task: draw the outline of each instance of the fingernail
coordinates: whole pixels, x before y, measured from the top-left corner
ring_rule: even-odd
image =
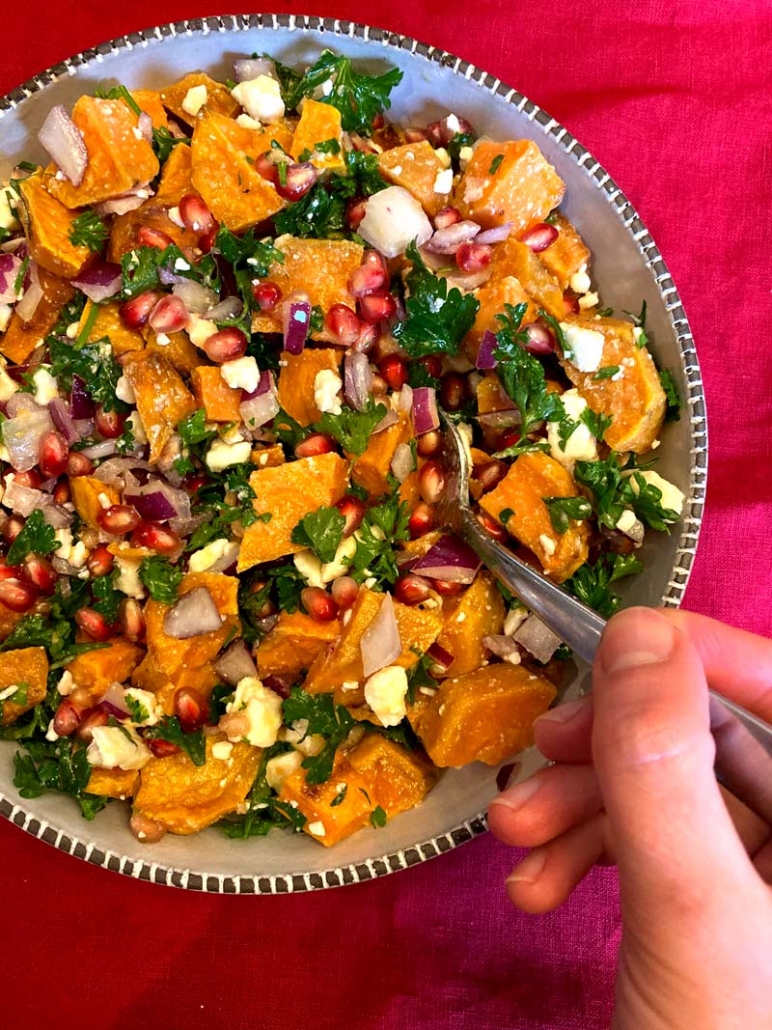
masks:
[[[506,884],[533,884],[537,882],[544,868],[547,857],[547,850],[544,846],[532,850],[526,858],[517,866],[506,880]]]
[[[534,726],[548,722],[558,724],[567,724],[585,710],[591,698],[589,695],[571,701],[563,703],[539,716],[534,722]]]
[[[599,657],[603,670],[610,675],[636,667],[664,662],[671,656],[675,643],[675,633],[670,623],[659,613],[645,609],[632,609],[613,618],[604,632],[599,650]]]
[[[540,790],[542,783],[540,778],[532,777],[522,782],[509,787],[490,803],[493,804],[501,804],[514,811],[521,808]]]

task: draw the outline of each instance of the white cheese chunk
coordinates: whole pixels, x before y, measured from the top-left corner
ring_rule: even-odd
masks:
[[[227,706],[227,713],[237,712],[246,716],[249,726],[243,738],[251,745],[259,747],[270,747],[275,743],[282,724],[282,699],[277,693],[263,686],[260,680],[254,677],[244,677],[237,685],[233,700]]]
[[[330,369],[323,369],[316,373],[314,384],[314,401],[320,411],[338,415],[342,410],[339,395],[343,385],[340,376],[334,371]]]
[[[182,110],[194,118],[208,101],[208,91],[205,84],[191,87],[187,92],[181,103]]]
[[[13,308],[8,304],[4,303],[0,303],[0,333],[4,333],[9,325],[13,312]]]
[[[212,747],[212,755],[215,759],[223,761],[228,761],[231,757],[233,749],[233,744],[229,741],[221,741],[216,742]]]
[[[65,527],[55,530],[55,539],[59,542],[60,546],[55,552],[55,556],[62,559],[75,568],[80,568],[84,566],[88,557],[89,553],[88,549],[82,541],[74,542],[72,534],[68,528]]]
[[[235,564],[240,546],[238,540],[231,541],[223,538],[219,538],[206,545],[202,548],[192,553],[189,559],[189,572],[201,572],[205,571],[222,559],[231,559]]]
[[[141,705],[140,718],[136,719],[132,716],[132,720],[135,725],[148,726],[156,725],[159,721],[159,711],[162,716],[163,712],[157,702],[156,695],[151,692],[138,688],[131,687],[125,690],[124,697],[132,699],[136,704]]]
[[[286,779],[301,766],[305,756],[299,751],[295,750],[273,757],[266,763],[265,774],[268,785],[274,790],[279,792],[283,786]]]
[[[214,472],[219,472],[232,465],[248,462],[251,452],[251,444],[248,440],[237,443],[227,443],[219,439],[214,439],[211,444],[205,459],[206,465]]]
[[[406,715],[406,705],[405,700],[408,688],[408,682],[405,669],[400,666],[387,666],[372,675],[366,682],[364,688],[365,700],[384,727],[398,725]]]
[[[243,390],[250,394],[257,389],[260,381],[260,372],[255,357],[246,355],[240,358],[223,363],[220,367],[220,374],[229,387]]]
[[[126,424],[133,437],[135,444],[139,445],[143,445],[148,443],[146,432],[139,412],[135,410],[128,416]]]
[[[145,589],[139,577],[139,561],[128,560],[116,557],[115,562],[118,572],[114,582],[115,589],[120,591],[132,598],[141,599],[145,597]]]
[[[131,727],[125,724],[120,726],[97,726],[93,728],[93,738],[88,747],[86,757],[90,765],[101,768],[119,768],[125,770],[139,770],[152,758],[151,752]]]
[[[6,366],[5,361],[0,361],[0,402],[6,402],[19,388],[19,384],[9,376],[6,370]],[[2,321],[0,318],[0,332],[3,331]]]
[[[662,496],[660,502],[663,508],[670,509],[677,512],[679,516],[682,514],[685,501],[685,496],[679,488],[652,470],[646,470],[639,473],[648,483],[661,491]],[[637,494],[639,490],[635,477],[633,477],[631,483],[633,489]]]
[[[587,271],[586,263],[581,265],[579,269],[569,278],[569,285],[571,290],[577,294],[585,294],[591,289],[591,281]]]
[[[322,820],[316,820],[316,821],[309,823],[307,827],[308,831],[313,835],[318,837],[322,837],[326,836],[326,830]]]
[[[551,456],[562,464],[571,467],[575,461],[594,461],[598,459],[597,440],[585,423],[580,420],[588,405],[575,388],[563,393],[560,398],[566,417],[578,424],[562,445],[560,439],[560,422],[551,422],[547,423],[547,437],[550,448]]]
[[[344,538],[339,544],[332,562],[321,564],[320,575],[323,586],[340,577],[348,574],[357,546],[356,540],[352,537]]]
[[[41,366],[35,372],[31,378],[35,388],[34,395],[35,402],[43,407],[47,406],[52,399],[59,397],[58,385],[57,381],[50,373],[47,368]]]
[[[568,323],[561,322],[560,326],[565,340],[565,352],[564,357],[574,365],[580,372],[594,372],[600,367],[605,339],[603,332]]]
[[[192,343],[197,347],[201,348],[207,339],[219,330],[215,322],[204,318],[192,312],[189,317],[189,321],[186,327],[186,331]]]
[[[231,94],[245,110],[249,116],[259,122],[270,124],[277,122],[284,116],[285,106],[283,101],[279,82],[268,75],[262,74],[253,79],[244,81],[240,83],[231,90]]]
[[[0,189],[0,228],[4,229],[10,232],[18,231],[21,227],[20,223],[15,214],[18,207],[19,198],[12,187],[6,185]]]
[[[128,404],[136,404],[136,397],[132,385],[125,375],[121,375],[117,381],[115,389],[116,397]]]
[[[293,555],[293,563],[300,574],[306,581],[309,586],[323,588],[324,582],[321,577],[322,562],[311,549],[305,549]]]
[[[453,182],[453,173],[452,168],[446,168],[437,173],[433,186],[433,192],[445,195],[449,194],[452,188]]]
[[[621,532],[626,534],[635,526],[638,521],[634,511],[630,509],[625,509],[619,517],[616,523],[616,528]]]

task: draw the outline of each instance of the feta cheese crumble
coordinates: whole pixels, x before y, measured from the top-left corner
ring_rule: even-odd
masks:
[[[241,739],[245,739],[249,744],[259,747],[270,747],[275,743],[282,724],[282,700],[279,695],[264,686],[260,680],[254,677],[245,677],[239,681],[232,701],[227,706],[226,711],[230,713],[237,712],[246,716],[248,723],[248,729]]]
[[[574,365],[580,372],[594,372],[599,368],[603,353],[605,338],[603,332],[564,322],[559,322],[565,341],[565,350],[564,357]]]
[[[366,682],[364,688],[365,700],[384,727],[397,726],[406,715],[406,698],[408,687],[406,670],[400,666],[387,666],[372,675]]]
[[[262,74],[253,79],[244,81],[240,83],[231,90],[231,94],[244,109],[250,117],[261,123],[271,124],[279,121],[285,115],[285,107],[281,94],[280,85],[278,81],[267,75]]]
[[[342,410],[339,395],[343,385],[340,377],[335,371],[328,369],[323,369],[316,373],[314,384],[314,402],[321,412],[339,415]]]

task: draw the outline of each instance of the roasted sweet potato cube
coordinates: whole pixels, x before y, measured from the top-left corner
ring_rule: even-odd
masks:
[[[253,159],[257,156],[253,130],[241,127],[234,120],[205,107],[196,119],[192,142],[192,183],[218,221],[234,232],[241,232],[274,215],[286,205],[271,183],[256,171]]]
[[[305,458],[275,467],[264,467],[252,473],[249,482],[255,494],[254,508],[258,514],[271,514],[268,522],[259,519],[246,528],[240,549],[237,569],[241,572],[257,564],[295,553],[303,548],[291,541],[292,531],[304,515],[323,506],[331,506],[345,494],[348,477],[347,463],[337,454],[329,453],[315,457]]]
[[[138,788],[140,780],[139,772],[135,770],[92,768],[86,789],[86,793],[123,800],[134,796]]]
[[[154,129],[164,128],[168,128],[168,119],[159,92],[147,89],[130,90],[132,98],[142,111],[150,116],[152,123]]]
[[[47,679],[49,668],[48,658],[44,647],[29,647],[5,652],[0,655],[0,725],[6,726],[14,722],[20,715],[29,710],[45,698],[47,690]]]
[[[158,202],[175,204],[186,194],[193,192],[192,179],[192,158],[190,145],[183,143],[174,146],[163,165],[156,198]]]
[[[496,316],[505,314],[507,304],[514,306],[525,302],[528,306],[522,321],[523,326],[539,318],[539,310],[517,279],[513,276],[506,277],[493,279],[474,292],[480,305],[473,325],[464,339],[464,349],[471,362],[475,362],[483,335],[488,330],[494,333],[501,329],[501,323]]]
[[[571,222],[562,213],[554,213],[552,223],[560,231],[557,239],[538,255],[539,259],[564,290],[568,287],[570,278],[590,261],[590,251]]]
[[[368,733],[346,756],[349,762],[368,783],[368,793],[385,811],[389,818],[420,803],[437,781],[439,773],[420,751],[410,751],[378,733]]]
[[[58,321],[63,308],[74,297],[75,291],[69,282],[41,268],[39,272],[39,280],[44,292],[31,319],[25,323],[15,310],[5,333],[0,335],[0,352],[11,361],[18,364],[23,364],[35,348],[42,344]]]
[[[116,357],[130,351],[143,350],[145,343],[142,334],[129,328],[120,316],[120,302],[109,300],[98,305],[95,318],[93,312],[94,304],[89,299],[84,307],[79,323],[79,335],[91,323],[85,342],[96,342],[107,338]]]
[[[286,353],[282,357],[283,364],[277,381],[279,402],[284,410],[303,427],[319,420],[322,414],[314,399],[314,385],[317,374],[324,369],[338,372],[343,352],[330,348],[322,349],[306,348],[297,356]]]
[[[121,215],[116,216],[113,220],[107,254],[108,260],[119,264],[124,256],[142,245],[139,235],[141,227],[158,230],[168,237],[181,249],[192,249],[197,246],[199,234],[179,225],[169,217],[169,210],[180,198],[154,196],[144,202],[140,207]]]
[[[182,418],[196,410],[196,401],[169,360],[156,353],[145,351],[128,354],[122,371],[129,381],[136,397],[136,403],[150,446],[149,463],[157,462],[166,444]]]
[[[500,634],[505,616],[503,600],[491,576],[481,572],[461,597],[452,601],[445,613],[443,630],[438,639],[438,644],[450,653],[455,658],[445,674],[452,677],[467,673],[481,667],[486,657],[486,651],[482,642],[484,636]]]
[[[420,500],[420,487],[418,470],[413,470],[400,485],[398,493],[400,502],[406,503],[411,511]]]
[[[278,444],[265,447],[257,447],[252,451],[250,461],[255,465],[261,468],[268,467],[274,467],[284,464],[286,460],[282,446]]]
[[[529,296],[549,314],[560,319],[564,316],[566,309],[561,288],[554,276],[547,270],[538,257],[529,247],[511,237],[505,241],[495,246],[490,267],[491,273],[489,282],[509,276],[515,277]]]
[[[79,655],[64,667],[70,672],[76,686],[86,690],[95,703],[102,697],[114,682],[124,684],[128,683],[134,670],[138,666],[144,655],[144,649],[124,638],[120,637],[109,642],[109,646],[89,651]]]
[[[417,732],[432,761],[439,767],[461,767],[476,760],[493,766],[533,744],[533,721],[546,710],[555,698],[556,690],[552,683],[523,666],[500,662],[445,681],[423,709],[417,722]]]
[[[162,758],[152,758],[140,771],[140,787],[134,799],[133,810],[158,822],[172,833],[184,835],[198,832],[224,816],[235,811],[243,804],[255,778],[263,750],[242,742],[233,744],[228,758],[216,758],[213,752],[214,745],[226,739],[223,733],[206,736],[206,762],[197,767],[185,752]]]
[[[331,776],[326,782],[319,784],[307,784],[306,770],[300,767],[285,780],[279,793],[279,799],[286,803],[292,803],[307,818],[303,830],[328,848],[360,829],[368,823],[377,803],[369,796],[367,788],[368,782],[345,758],[338,757]]]
[[[321,623],[298,611],[294,613],[281,612],[275,626],[261,641],[257,650],[257,663],[260,677],[271,675],[297,677],[300,672],[309,668],[315,658],[337,639],[340,629],[338,620]]]
[[[92,476],[71,477],[70,485],[72,501],[79,516],[90,528],[100,530],[97,518],[102,510],[120,502],[120,494],[117,488]]]
[[[545,571],[559,583],[569,578],[577,568],[587,560],[589,531],[586,523],[573,521],[565,533],[557,533],[553,526],[544,498],[578,496],[579,490],[569,471],[550,456],[541,452],[523,454],[515,460],[504,479],[480,500],[480,506],[522,543],[537,555]]]
[[[18,208],[24,226],[31,258],[48,271],[64,278],[72,279],[80,273],[92,256],[88,247],[74,245],[70,238],[77,216],[52,195],[47,189],[42,175],[34,174],[20,181],[21,203]]]
[[[349,289],[349,281],[354,271],[361,265],[364,248],[359,244],[344,240],[323,240],[296,238],[286,235],[275,240],[275,245],[284,255],[284,261],[273,263],[269,278],[279,286],[285,298],[295,292],[306,292],[312,306],[319,306],[325,315],[334,304],[342,303],[355,310],[356,301]],[[282,332],[282,314],[278,310],[273,312],[257,312],[253,314],[252,329],[257,332]],[[310,333],[312,339],[336,342],[335,338],[326,327]]]
[[[290,152],[295,160],[305,159],[311,162],[316,168],[338,172],[345,171],[346,166],[343,157],[343,138],[340,111],[331,105],[307,98],[304,101],[300,119],[295,130]],[[319,143],[326,145],[323,150],[316,150]]]
[[[403,443],[409,443],[413,436],[412,422],[408,416],[402,414],[399,420],[387,428],[371,436],[364,452],[358,456],[350,456],[354,458],[350,476],[354,483],[367,490],[370,498],[377,498],[388,491],[388,476],[397,447]]]
[[[239,408],[241,401],[241,391],[228,386],[221,374],[219,367],[199,365],[191,371],[191,383],[197,408],[204,408],[207,420],[218,422],[239,422],[241,418]]]
[[[206,91],[204,103],[210,111],[232,118],[239,112],[240,106],[225,85],[214,80],[204,72],[193,72],[171,85],[160,90],[160,99],[164,107],[180,121],[190,126],[194,126],[197,115],[184,107],[190,107],[190,101],[185,105],[189,90],[204,87]]]
[[[646,347],[638,347],[631,323],[613,318],[595,318],[567,316],[565,322],[603,333],[604,339],[601,367],[617,366],[622,374],[620,378],[595,379],[597,372],[581,372],[568,361],[560,361],[567,375],[592,410],[610,416],[613,420],[603,437],[613,450],[643,453],[649,450],[662,428],[666,407],[666,399],[654,361]]]
[[[422,206],[429,216],[433,216],[449,203],[450,187],[452,183],[452,171],[448,177],[450,181],[446,190],[442,179],[438,180],[438,176],[445,171],[445,166],[428,140],[418,142],[394,147],[383,152],[378,158],[379,169],[384,178],[391,183],[407,189]],[[443,186],[442,190],[436,190],[437,185]]]
[[[478,410],[479,415],[508,410],[515,407],[513,401],[507,396],[495,371],[488,370],[478,384],[476,390]]]
[[[201,352],[196,348],[185,331],[173,332],[166,334],[160,334],[148,326],[143,330],[146,340],[146,350],[148,354],[157,353],[179,372],[186,376],[190,376],[203,360]]]
[[[152,147],[137,130],[139,117],[121,100],[111,100],[82,95],[75,103],[71,118],[83,135],[88,157],[88,162],[80,185],[76,187],[66,179],[50,178],[48,190],[68,208],[77,208],[102,202],[148,183],[158,174],[159,164]]]
[[[512,231],[516,236],[544,219],[561,201],[566,187],[553,167],[546,161],[535,143],[525,140],[502,142],[481,139],[476,144],[472,155],[453,194],[453,204],[461,213],[463,218],[469,218],[488,228],[513,222]]]

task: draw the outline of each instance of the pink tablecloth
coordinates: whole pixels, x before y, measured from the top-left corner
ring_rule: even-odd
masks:
[[[195,895],[142,884],[75,862],[2,822],[0,829],[0,894],[4,902],[2,1025],[10,1027],[162,1028],[409,1030],[538,1028],[588,1030],[609,1026],[619,920],[613,872],[593,873],[561,911],[541,919],[509,909],[501,886],[514,856],[487,836],[423,867],[359,887],[303,896],[252,899]],[[443,46],[518,87],[563,123],[595,154],[638,207],[672,271],[692,323],[707,388],[711,433],[710,498],[687,606],[760,632],[772,634],[772,512],[770,480],[772,409],[772,348],[770,344],[772,121],[769,105],[772,8],[766,0],[541,0],[445,5],[427,0],[394,0],[362,6],[349,0],[315,0],[305,12],[367,21]],[[4,5],[0,93],[72,53],[132,30],[162,22],[217,13],[217,5],[199,0],[110,4],[93,0],[42,0]],[[273,10],[302,12],[297,4],[275,3]]]

